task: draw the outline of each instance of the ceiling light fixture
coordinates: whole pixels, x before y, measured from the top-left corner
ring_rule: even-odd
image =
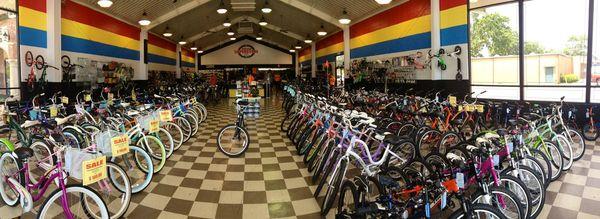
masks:
[[[233,41],[237,39],[236,37],[231,37],[230,40]]]
[[[327,33],[325,30],[323,25],[321,23],[320,30],[316,33],[320,36],[324,36],[328,34]]]
[[[267,14],[272,12],[272,9],[269,7],[268,0],[265,0],[265,3],[262,9],[260,10],[264,13]]]
[[[201,54],[205,51],[202,50],[199,50],[198,53]]]
[[[229,29],[227,33],[228,36],[231,36],[235,35],[234,31],[230,28]]]
[[[223,25],[223,26],[228,27],[232,26],[231,25],[231,23],[228,17],[227,17],[224,22]]]
[[[290,53],[294,53],[296,51],[294,49],[290,49],[289,51]]]
[[[170,37],[174,34],[169,30],[171,29],[167,26],[165,29],[164,34],[163,32],[163,36],[168,37]]]
[[[295,48],[296,49],[300,49],[303,48],[299,45],[296,45]]]
[[[342,16],[338,19],[339,23],[344,24],[346,25],[351,23],[351,19],[350,19],[346,10],[344,9],[342,13]]]
[[[256,40],[260,40],[258,41],[263,40],[263,37],[262,36],[258,36],[257,38],[256,36]]]
[[[219,6],[219,8],[217,10],[218,14],[223,14],[227,13],[228,10],[227,9],[223,1],[221,0]]]
[[[305,40],[303,41],[308,44],[308,43],[312,43],[313,41],[311,39],[309,34],[307,34],[307,36]]]
[[[193,51],[197,50],[198,49],[195,45],[194,43],[193,45],[190,49]]]
[[[375,0],[378,4],[383,5],[389,4],[392,0]]]
[[[141,18],[138,22],[139,24],[143,26],[147,26],[150,25],[151,21],[149,20],[146,12],[144,11]]]
[[[101,7],[106,8],[110,7],[113,3],[111,0],[100,0],[96,3]]]
[[[183,35],[182,37],[181,35],[180,40],[178,43],[181,45],[185,45],[187,42],[183,39]]]
[[[266,26],[268,24],[265,19],[264,16],[262,16],[260,22],[259,20],[259,25],[262,26]]]

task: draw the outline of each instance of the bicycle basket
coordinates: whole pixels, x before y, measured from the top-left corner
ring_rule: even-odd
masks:
[[[103,154],[107,156],[112,156],[112,146],[111,141],[113,137],[121,136],[126,134],[117,131],[111,130],[109,130],[98,133],[95,137],[95,141],[97,150]]]
[[[76,179],[81,180],[83,179],[82,173],[83,171],[82,167],[82,163],[87,160],[90,160],[95,158],[99,156],[79,149],[73,148],[66,148],[65,151],[65,169],[69,174],[72,177]]]
[[[151,113],[151,114],[143,116],[138,117],[137,121],[139,122],[141,128],[147,131],[151,130],[150,129],[150,125],[151,121],[155,120],[159,120],[158,119],[154,113]]]

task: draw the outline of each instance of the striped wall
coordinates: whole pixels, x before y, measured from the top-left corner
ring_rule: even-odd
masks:
[[[195,66],[195,55],[194,51],[192,51],[186,48],[182,48],[181,51],[181,67],[194,68]]]
[[[46,33],[47,29],[46,12],[46,1],[38,0],[18,0],[19,6],[19,14],[20,12],[19,21],[19,37],[21,45],[28,46],[32,46],[42,48],[47,48],[47,37]]]
[[[316,49],[317,63],[320,64],[324,63],[326,60],[330,62],[334,62],[336,56],[343,53],[343,31],[338,31],[340,32],[335,33],[321,40],[316,43]]]
[[[310,65],[311,61],[311,56],[312,58],[311,52],[311,48],[309,47],[307,47],[299,51],[298,55],[299,63],[302,65]]]
[[[148,70],[171,71],[175,71],[177,54],[176,51],[176,44],[173,42],[164,39],[149,32],[148,37]]]

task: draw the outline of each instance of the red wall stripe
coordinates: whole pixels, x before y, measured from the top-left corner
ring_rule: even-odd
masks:
[[[406,21],[415,18],[430,14],[430,0],[411,0],[407,2],[385,11],[380,13],[360,22],[355,24],[351,26],[350,31],[350,37],[353,38],[380,29]]]
[[[99,12],[82,5],[76,3],[70,0],[68,0],[63,4],[62,13],[62,18],[68,19],[95,27],[101,29],[117,34],[137,40],[141,39],[140,38],[140,28],[133,26],[102,13]]]
[[[307,55],[310,55],[311,53],[311,49],[312,48],[308,47],[303,49],[299,52],[298,56],[299,54],[299,57]]]
[[[190,57],[195,57],[193,52],[190,50],[186,48],[182,48],[182,55],[184,55]]]
[[[319,50],[341,42],[343,42],[343,31],[340,31],[336,33],[325,38],[321,40],[316,43],[316,48],[317,52]]]
[[[19,0],[18,2],[19,6],[23,6],[32,9],[42,12],[46,12],[46,1],[44,0]]]
[[[148,43],[174,52],[176,51],[176,44],[174,43],[159,37],[154,35],[155,34],[150,33],[149,35],[148,33]]]
[[[467,0],[441,0],[440,3],[440,10],[444,10],[452,8],[458,6],[462,5],[466,5],[467,4]]]

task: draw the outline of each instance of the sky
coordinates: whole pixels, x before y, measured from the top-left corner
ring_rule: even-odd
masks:
[[[537,42],[541,44],[546,48],[555,50],[562,51],[569,37],[573,35],[587,35],[588,13],[589,4],[588,0],[531,0],[524,3],[525,11],[524,24],[525,36],[525,41],[530,42]],[[511,3],[488,8],[484,9],[489,13],[499,13],[512,19],[510,25],[514,31],[518,30],[518,7],[517,3]],[[600,46],[596,46],[593,53],[600,55]],[[595,36],[600,36],[600,27],[595,29]],[[594,42],[598,45],[600,44],[600,37],[595,37]],[[596,26],[600,25],[599,19],[595,19]],[[599,12],[600,5],[596,4],[596,11]]]

